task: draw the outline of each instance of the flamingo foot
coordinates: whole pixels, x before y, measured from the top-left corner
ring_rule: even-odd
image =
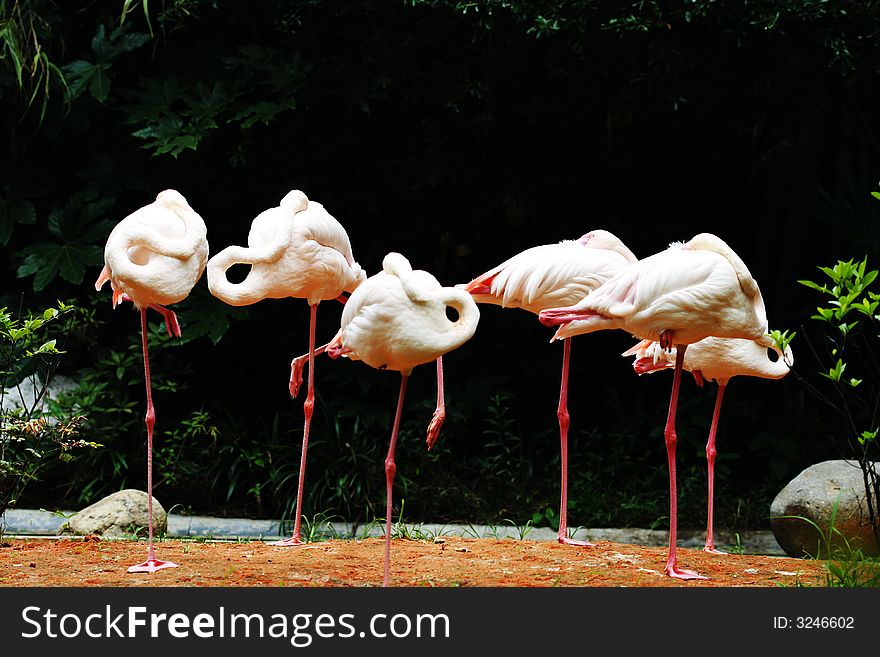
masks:
[[[289,383],[289,392],[292,398],[296,398],[298,394],[298,391],[303,381],[303,370],[305,365],[308,361],[308,354],[294,358],[291,363],[291,371]]]
[[[287,539],[266,543],[270,546],[281,547],[293,547],[297,546],[304,545],[304,541],[297,537],[292,537]]]
[[[175,312],[157,304],[150,304],[149,307],[158,312],[163,316],[165,323],[167,332],[170,337],[177,338],[181,338],[181,330]]]
[[[666,574],[671,577],[684,580],[695,579],[708,579],[707,577],[699,574],[694,571],[685,569],[679,569],[674,562],[667,562],[665,570]]]
[[[443,423],[445,419],[445,409],[436,409],[428,428],[426,441],[428,450],[430,451],[434,445],[439,435]]]
[[[707,545],[703,548],[703,552],[711,554],[722,555],[726,555],[729,553],[718,550],[712,545]]]
[[[163,561],[153,558],[139,564],[129,567],[127,572],[132,573],[140,573],[145,572],[152,573],[165,568],[175,568],[179,565],[169,561]]]
[[[595,547],[595,544],[587,541],[583,541],[572,539],[567,537],[559,536],[557,540],[560,544],[573,546],[586,547]]]

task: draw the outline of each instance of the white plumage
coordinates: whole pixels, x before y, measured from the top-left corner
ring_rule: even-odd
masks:
[[[444,417],[442,365],[442,356],[463,344],[473,336],[479,320],[479,311],[474,301],[468,293],[452,287],[444,287],[428,272],[413,269],[407,259],[398,253],[390,253],[383,259],[383,270],[368,279],[358,287],[348,300],[342,315],[340,330],[325,349],[330,357],[346,356],[382,370],[395,370],[401,372],[401,383],[394,423],[385,464],[386,482],[386,505],[385,552],[383,586],[389,584],[392,501],[392,488],[396,470],[394,458],[408,376],[417,365],[436,360],[438,377],[438,405],[429,427],[427,441],[429,449],[435,441]],[[458,315],[454,320],[447,318],[447,310],[451,306]]]
[[[169,336],[180,337],[180,328],[175,313],[163,306],[184,300],[204,271],[208,254],[207,230],[204,222],[178,191],[168,189],[158,194],[154,202],[137,210],[120,221],[110,233],[105,248],[105,264],[95,284],[97,291],[109,280],[111,284],[113,307],[121,300],[131,300],[140,312],[146,395],[147,461],[148,553],[146,562],[129,567],[128,572],[151,572],[177,566],[173,563],[156,559],[153,540],[152,452],[155,411],[153,406],[148,351],[146,312],[150,308],[163,315]]]
[[[559,325],[553,340],[604,329],[622,329],[640,338],[658,342],[662,349],[677,347],[671,398],[664,433],[669,464],[670,510],[669,553],[665,570],[668,575],[681,579],[703,578],[694,571],[678,568],[676,552],[677,525],[676,450],[677,440],[675,422],[681,374],[688,346],[710,336],[751,339],[766,347],[774,344],[766,334],[768,327],[765,309],[759,288],[743,261],[721,238],[708,233],[701,233],[685,244],[673,243],[668,249],[628,266],[571,307],[543,310],[538,317],[547,326]]]
[[[576,303],[615,274],[637,261],[635,255],[611,232],[599,229],[588,232],[579,239],[532,247],[516,255],[461,287],[470,292],[477,302],[523,309],[536,314],[543,310]],[[590,544],[583,541],[575,541],[568,537],[567,522],[568,441],[569,415],[567,407],[568,374],[571,348],[571,340],[566,340],[564,345],[561,386],[557,415],[560,427],[561,463],[561,488],[558,541],[564,544],[585,546]]]
[[[777,355],[776,361],[770,358],[767,347],[752,340],[710,337],[688,346],[684,355],[682,369],[692,372],[699,386],[705,380],[716,381],[718,385],[717,397],[706,448],[707,459],[708,491],[707,529],[704,551],[719,554],[714,542],[714,466],[716,455],[716,436],[724,394],[729,380],[735,376],[751,376],[770,379],[779,379],[785,376],[793,365],[794,360],[791,348],[787,345],[783,353],[775,344],[771,348]],[[675,367],[677,349],[663,350],[658,342],[643,340],[622,354],[635,356],[633,367],[638,374],[651,373]]]
[[[560,325],[553,340],[603,329],[622,329],[640,338],[657,341],[669,340],[662,345],[692,344],[709,336],[752,339],[771,346],[765,335],[768,326],[764,304],[757,284],[740,258],[718,237],[704,232],[685,244],[674,243],[666,250],[632,264],[613,276],[575,305],[542,311],[539,318],[547,325]]]
[[[207,230],[204,222],[179,192],[169,189],[158,194],[154,202],[135,211],[119,222],[111,231],[104,250],[105,265],[96,282],[97,291],[109,280],[112,286],[114,307],[125,293],[138,309],[147,308],[151,304],[166,305],[178,302],[186,298],[205,269],[208,253]]]
[[[295,190],[287,194],[278,206],[262,212],[253,220],[247,239],[248,247],[228,246],[208,261],[208,282],[211,293],[232,306],[248,305],[267,298],[304,297],[311,306],[323,300],[336,299],[343,291],[352,292],[367,276],[354,259],[349,238],[344,228],[320,203],[309,200],[303,192]],[[246,278],[239,283],[229,283],[226,271],[235,264],[252,265]]]

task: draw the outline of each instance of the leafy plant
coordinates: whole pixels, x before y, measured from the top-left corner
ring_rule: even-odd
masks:
[[[841,419],[846,453],[857,460],[862,471],[869,519],[876,539],[880,544],[880,518],[877,513],[880,500],[880,478],[877,471],[877,463],[880,459],[880,445],[877,441],[880,403],[880,294],[869,289],[879,271],[867,268],[867,257],[860,262],[839,260],[833,267],[818,267],[828,280],[821,282],[803,280],[797,281],[825,296],[826,304],[818,307],[812,318],[825,326],[822,352],[810,345],[822,369],[818,372],[831,386],[831,398],[813,386],[811,390],[838,412]]]
[[[5,308],[0,308],[0,514],[15,503],[27,485],[38,479],[44,470],[56,459],[62,462],[72,461],[76,450],[86,447],[96,448],[99,444],[81,439],[79,435],[85,417],[81,415],[55,416],[45,412],[47,390],[63,351],[57,347],[57,338],[49,338],[48,332],[52,324],[64,324],[63,318],[72,316],[76,309],[59,301],[58,307],[45,309],[42,313],[16,317]]]

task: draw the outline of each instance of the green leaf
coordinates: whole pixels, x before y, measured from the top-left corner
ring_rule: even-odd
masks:
[[[11,237],[13,230],[15,224],[27,224],[32,225],[36,223],[36,211],[32,203],[23,200],[15,201],[0,199],[0,246],[5,246]]]

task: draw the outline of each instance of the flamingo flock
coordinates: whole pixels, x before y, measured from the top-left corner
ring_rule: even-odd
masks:
[[[111,281],[114,308],[121,301],[131,301],[140,313],[147,402],[147,487],[149,510],[149,541],[147,561],[129,568],[129,572],[150,572],[177,565],[156,559],[153,541],[152,490],[153,408],[147,347],[147,309],[162,313],[169,336],[181,336],[176,315],[164,306],[184,300],[207,267],[208,290],[221,301],[239,307],[270,298],[305,298],[311,308],[308,351],[292,360],[288,391],[295,398],[308,364],[308,379],[293,536],[270,545],[288,547],[302,545],[301,522],[309,433],[314,407],[314,368],[317,355],[361,361],[375,369],[401,372],[400,389],[385,463],[386,493],[384,587],[390,584],[392,489],[396,472],[395,453],[408,378],[415,367],[435,360],[438,380],[437,407],[427,429],[428,450],[434,445],[445,417],[442,356],[464,344],[475,334],[479,320],[478,302],[526,310],[557,330],[550,341],[563,341],[563,359],[557,416],[561,450],[559,543],[575,547],[589,548],[592,544],[568,536],[568,386],[571,340],[575,335],[616,328],[642,340],[623,355],[635,356],[633,367],[638,374],[673,369],[673,382],[664,433],[669,468],[670,528],[666,575],[684,580],[705,577],[677,564],[676,415],[682,370],[690,371],[698,381],[715,380],[719,387],[707,446],[708,488],[707,552],[715,553],[713,519],[715,440],[723,395],[730,378],[740,375],[777,379],[787,374],[794,360],[789,346],[782,352],[772,339],[759,286],[740,257],[720,238],[706,232],[640,260],[611,232],[595,229],[576,240],[531,247],[465,284],[444,286],[428,272],[413,268],[403,254],[387,253],[380,271],[370,278],[355,260],[346,229],[321,205],[296,189],[252,221],[246,247],[228,246],[209,259],[205,223],[178,191],[164,190],[153,202],[120,221],[110,234],[105,250],[105,264],[95,288]],[[344,303],[339,331],[327,345],[315,347],[316,306],[327,299]],[[234,265],[251,267],[240,283],[229,282],[226,272]]]

